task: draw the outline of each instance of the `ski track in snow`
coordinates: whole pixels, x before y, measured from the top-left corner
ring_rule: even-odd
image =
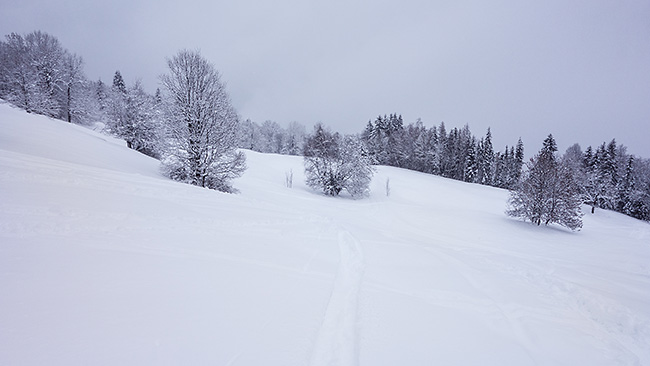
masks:
[[[349,366],[358,365],[359,361],[358,342],[358,331],[357,312],[359,295],[364,269],[364,263],[361,245],[348,231],[340,231],[338,235],[338,241],[340,253],[340,260],[336,277],[333,288],[321,327],[319,331],[312,355],[310,365],[315,366]]]

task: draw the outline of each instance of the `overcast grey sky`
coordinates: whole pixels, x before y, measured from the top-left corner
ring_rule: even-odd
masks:
[[[367,122],[380,114],[401,113],[408,124],[419,118],[429,127],[444,121],[448,128],[468,125],[478,137],[491,125],[495,147],[500,150],[522,137],[528,156],[538,150],[545,136],[553,132],[561,151],[576,141],[584,148],[613,138],[629,147],[629,153],[650,157],[650,1],[606,0],[380,1],[337,0],[323,1],[277,0],[208,1],[204,0],[163,1],[119,0],[100,2],[73,0],[0,0],[0,34],[41,30],[56,36],[70,50],[84,57],[86,75],[110,83],[115,70],[119,69],[129,84],[139,77],[152,93],[158,85],[158,76],[165,71],[165,59],[183,48],[197,49],[220,70],[239,115],[260,122],[269,119],[284,124],[294,120],[309,125],[320,121],[343,133],[361,132]]]

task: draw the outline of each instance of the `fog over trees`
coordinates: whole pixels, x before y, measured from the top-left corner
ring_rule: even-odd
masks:
[[[576,230],[581,226],[575,220],[580,204],[588,204],[592,213],[597,209],[614,210],[642,220],[650,221],[650,160],[628,154],[625,146],[614,140],[583,148],[575,143],[562,154],[552,150],[556,139],[544,141],[543,149],[528,162],[524,162],[524,144],[520,139],[502,148],[493,146],[492,131],[488,129],[477,136],[466,125],[462,127],[447,126],[444,122],[429,127],[419,120],[407,124],[399,114],[380,115],[370,120],[357,135],[342,136],[319,123],[311,134],[299,120],[286,125],[270,120],[260,122],[241,120],[232,104],[216,67],[197,52],[181,51],[168,60],[169,71],[161,79],[161,88],[150,94],[140,80],[128,85],[118,69],[110,83],[90,80],[85,76],[83,58],[63,47],[56,37],[40,31],[23,34],[11,33],[0,42],[0,97],[26,111],[82,125],[91,125],[124,140],[127,147],[161,160],[162,171],[172,179],[227,192],[233,192],[232,180],[242,174],[245,168],[243,148],[264,153],[304,155],[308,185],[330,196],[345,191],[354,197],[366,196],[374,165],[385,165],[408,169],[453,179],[511,190],[512,194],[508,210],[509,214],[540,224],[557,223]],[[538,197],[534,193],[540,182],[551,187]],[[545,201],[544,205],[528,203]]]

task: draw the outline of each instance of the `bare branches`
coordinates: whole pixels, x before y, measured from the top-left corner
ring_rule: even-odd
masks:
[[[168,137],[168,148],[163,161],[164,168],[170,177],[196,185],[226,191],[232,191],[229,181],[241,175],[245,168],[245,156],[235,151],[237,140],[238,117],[232,105],[217,70],[197,52],[183,50],[168,61],[169,73],[162,76],[161,80],[167,92],[168,102],[166,114]]]

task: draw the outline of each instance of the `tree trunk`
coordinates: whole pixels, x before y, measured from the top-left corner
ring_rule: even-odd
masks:
[[[67,91],[67,120],[70,124],[71,122],[71,88],[72,87],[68,86]]]

